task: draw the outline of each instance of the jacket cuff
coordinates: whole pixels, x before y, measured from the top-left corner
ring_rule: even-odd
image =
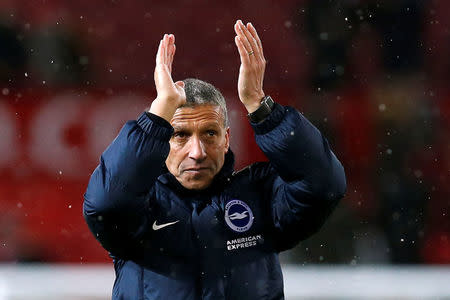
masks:
[[[261,135],[271,131],[273,129],[280,124],[284,117],[285,113],[285,108],[279,104],[274,102],[274,106],[272,111],[269,116],[268,115],[266,119],[259,123],[255,123],[251,122],[250,123],[256,134]]]
[[[137,124],[148,134],[163,140],[169,140],[174,132],[173,127],[164,119],[154,114],[147,112],[143,112],[137,120]]]

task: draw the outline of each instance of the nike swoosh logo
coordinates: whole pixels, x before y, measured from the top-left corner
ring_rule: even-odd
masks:
[[[178,220],[173,222],[157,225],[157,221],[154,222],[152,226],[152,229],[155,230],[155,231],[171,225],[175,224],[180,221]]]

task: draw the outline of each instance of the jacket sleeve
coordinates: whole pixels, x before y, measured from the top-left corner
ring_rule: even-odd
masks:
[[[173,129],[167,121],[155,115],[148,113],[144,113],[135,121],[128,121],[123,127],[118,135],[101,156],[99,164],[92,174],[84,197],[83,212],[86,222],[96,238],[106,250],[110,251],[112,255],[121,256],[139,240],[145,233],[148,227],[148,219],[149,193],[156,179],[162,172],[164,163],[169,151],[169,142]]]
[[[293,108],[276,104],[271,114],[262,123],[252,124],[257,144],[269,159],[271,165],[275,175],[271,189],[272,195],[270,204],[276,245],[278,251],[289,249],[319,230],[336,205],[339,199],[343,197],[346,189],[345,173],[343,167],[331,150],[327,141],[318,130],[301,114]]]

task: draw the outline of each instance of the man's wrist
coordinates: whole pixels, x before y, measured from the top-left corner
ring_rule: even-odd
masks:
[[[270,96],[266,96],[264,97],[263,97],[258,108],[252,112],[247,115],[248,119],[253,123],[258,123],[263,121],[272,111],[274,106],[274,102]]]
[[[265,93],[264,92],[260,92],[258,96],[254,97],[255,98],[250,101],[250,100],[241,101],[244,103],[246,109],[249,114],[254,112],[254,111],[258,109],[261,104],[262,99],[265,97]]]
[[[258,102],[247,105],[245,107],[248,113],[248,114],[252,113],[258,109],[261,104],[260,105],[260,101],[258,101]]]

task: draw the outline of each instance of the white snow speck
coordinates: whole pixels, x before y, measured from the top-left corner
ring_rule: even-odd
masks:
[[[2,94],[6,96],[7,95],[9,94],[9,89],[7,88],[3,88],[2,90]]]
[[[386,109],[386,105],[384,104],[380,104],[378,107],[379,111],[385,111]]]

